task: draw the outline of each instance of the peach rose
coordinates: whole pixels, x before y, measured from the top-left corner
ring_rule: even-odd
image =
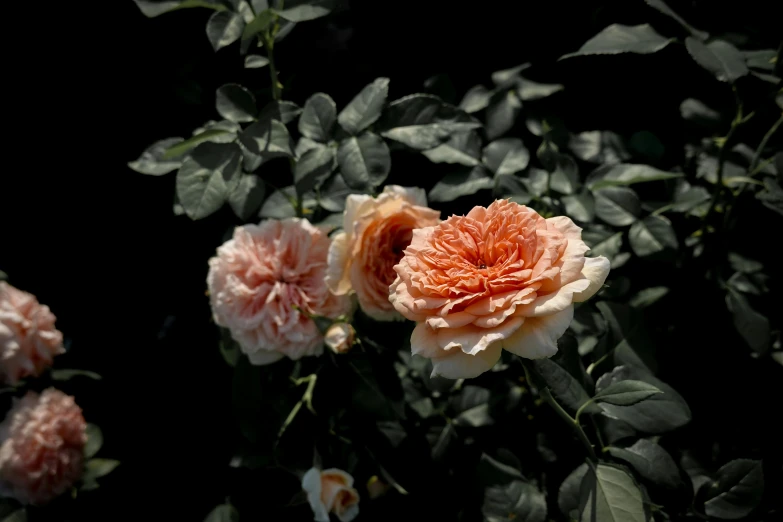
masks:
[[[377,198],[366,195],[351,195],[347,197],[343,221],[343,232],[335,235],[329,253],[329,269],[325,281],[332,292],[338,295],[346,295],[352,291],[356,293],[361,308],[369,316],[382,322],[401,318],[388,301],[388,289],[395,277],[393,266],[401,259],[404,248],[408,246],[414,229],[434,225],[439,222],[440,212],[427,208],[426,193],[420,188],[407,188],[388,185]]]
[[[338,354],[348,352],[351,348],[355,339],[355,330],[349,323],[335,323],[328,328],[325,335],[325,343],[333,352]]]
[[[235,228],[233,238],[217,249],[217,256],[209,260],[210,269],[207,280],[214,319],[217,324],[227,328],[254,365],[270,364],[285,356],[294,359],[323,353],[323,337],[311,315],[335,318],[350,311],[350,299],[346,296],[337,296],[328,291],[323,282],[327,268],[327,257],[330,241],[325,229],[315,227],[305,219],[291,218],[284,220],[266,220],[257,225],[247,225]]]
[[[28,376],[38,376],[52,364],[54,356],[64,352],[62,333],[55,328],[55,317],[47,306],[39,304],[35,296],[17,289],[5,282],[0,282],[0,380],[4,380],[11,384],[15,384],[21,379]]]
[[[304,476],[302,480],[302,488],[307,494],[308,501],[313,511],[315,522],[329,522],[329,512],[335,513],[341,522],[349,522],[357,516],[359,511],[358,503],[359,499],[358,492],[352,486],[354,481],[352,476],[345,472],[336,468],[328,469],[322,471],[316,468],[311,468]]]
[[[418,322],[411,338],[412,353],[433,359],[433,373],[452,379],[475,377],[495,366],[503,348],[521,357],[533,359],[551,357],[557,350],[557,340],[566,331],[573,317],[573,303],[585,301],[600,289],[609,271],[609,262],[605,257],[586,258],[584,254],[589,249],[581,239],[581,229],[566,217],[543,218],[533,210],[506,200],[497,200],[487,208],[475,207],[465,216],[453,216],[436,226],[415,230],[412,241],[400,263],[394,267],[397,277],[390,288],[390,301],[398,311],[408,319]]]
[[[3,442],[0,448],[0,494],[12,497],[25,504],[43,505],[67,491],[80,477],[83,471],[84,449],[87,440],[86,425],[81,409],[76,405],[73,398],[53,388],[48,388],[39,395],[30,391],[21,399],[16,399],[12,408],[0,425],[0,438]]]

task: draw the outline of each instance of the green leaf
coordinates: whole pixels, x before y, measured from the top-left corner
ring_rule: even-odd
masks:
[[[84,448],[84,459],[91,459],[100,449],[103,443],[103,436],[99,427],[94,424],[88,423],[86,429],[87,441]]]
[[[637,217],[641,209],[641,204],[639,199],[635,192],[631,189],[626,187],[608,187],[594,191],[595,203],[595,211],[597,216],[608,224],[619,227],[629,225],[637,221]]]
[[[676,212],[685,212],[700,215],[699,207],[711,199],[711,195],[707,189],[701,186],[692,186],[683,180],[675,191],[675,195],[672,210]]]
[[[603,256],[611,260],[620,253],[622,246],[622,232],[615,232],[611,230],[603,228],[592,227],[583,231],[583,239],[590,248],[590,255],[594,257]]]
[[[256,13],[256,17],[244,27],[241,36],[243,42],[246,42],[268,29],[274,21],[276,16],[272,9],[267,9]]]
[[[206,142],[210,142],[214,139],[232,134],[228,130],[216,128],[212,128],[203,131],[190,138],[169,147],[163,155],[163,159],[167,160],[179,157],[201,144]]]
[[[746,297],[730,286],[727,287],[726,304],[729,310],[732,314],[734,326],[750,348],[756,353],[763,354],[768,351],[770,343],[770,332],[771,328],[769,320],[751,307]]]
[[[248,69],[252,69],[263,68],[269,64],[269,58],[259,55],[246,55],[244,63],[244,67]]]
[[[264,199],[265,193],[265,184],[258,176],[250,174],[242,175],[236,187],[228,196],[228,201],[236,216],[245,221],[249,219],[258,211]]]
[[[481,139],[475,131],[466,131],[468,132],[455,133],[444,143],[436,147],[422,152],[428,159],[434,163],[438,163],[459,164],[472,167],[478,165],[480,161],[479,159],[481,146]]]
[[[741,51],[748,67],[772,72],[774,69],[777,62],[777,52],[773,49],[763,49],[765,50]]]
[[[528,204],[532,199],[532,195],[527,192],[527,185],[525,185],[524,180],[512,174],[507,174],[503,175],[494,175],[494,190],[497,195],[505,199],[509,199],[522,205]]]
[[[224,504],[216,507],[210,512],[204,520],[204,522],[239,522],[239,513],[232,505]]]
[[[341,127],[350,134],[355,135],[361,132],[374,123],[380,118],[388,93],[389,78],[377,78],[374,82],[368,85],[356,96],[351,101],[340,113],[337,119]]]
[[[252,93],[242,86],[237,84],[227,84],[218,88],[216,95],[216,108],[218,113],[224,118],[233,122],[249,122],[254,120],[257,112],[256,102]]]
[[[296,216],[296,212],[292,198],[295,198],[295,188],[292,186],[285,189],[277,190],[270,195],[265,201],[260,210],[259,216],[265,218],[283,219]]]
[[[555,156],[555,168],[550,175],[550,187],[554,190],[563,194],[573,194],[577,189],[579,185],[579,176],[577,164],[573,158],[566,154],[557,153]]]
[[[523,101],[529,101],[541,99],[549,96],[564,89],[563,84],[544,84],[522,78],[521,77],[517,84],[517,96]]]
[[[629,380],[626,380],[613,383],[593,397],[594,401],[607,403],[620,406],[629,406],[644,401],[652,396],[663,392],[654,386],[643,381]]]
[[[783,189],[777,181],[771,177],[768,177],[764,179],[765,190],[757,193],[756,198],[762,201],[763,205],[779,214],[783,215]]]
[[[568,143],[568,147],[575,156],[584,161],[606,165],[613,165],[629,159],[630,155],[626,148],[623,138],[614,132],[606,131],[588,131],[571,136]]]
[[[719,112],[709,107],[701,101],[693,98],[688,98],[681,103],[680,108],[680,113],[683,119],[708,128],[713,127],[719,124],[722,118]]]
[[[587,463],[583,463],[575,469],[567,476],[559,487],[557,500],[558,506],[562,514],[572,520],[578,520],[579,516],[580,488],[584,478],[587,473],[589,468]]]
[[[580,503],[581,516],[580,520],[586,522],[646,522],[647,518],[644,508],[642,493],[639,487],[631,476],[625,470],[606,464],[598,464],[587,472],[582,487],[582,499]]]
[[[163,157],[168,149],[184,141],[183,138],[176,137],[159,140],[144,150],[137,160],[128,163],[129,168],[137,172],[144,174],[158,176],[166,174],[179,168],[182,163],[181,158],[172,157],[167,159]]]
[[[249,149],[252,153],[266,157],[293,156],[293,143],[286,127],[281,121],[274,120],[261,120],[252,124],[243,131],[239,138],[242,144]]]
[[[746,517],[759,505],[762,499],[764,488],[764,480],[761,460],[738,459],[732,461],[720,468],[717,474],[716,480],[709,492],[711,498],[705,502],[704,508],[707,515],[711,517],[727,520],[734,520]]]
[[[649,162],[657,162],[665,155],[665,148],[662,142],[652,133],[646,130],[644,131],[635,132],[631,137],[629,141],[631,148],[646,158]]]
[[[459,105],[459,108],[470,114],[477,112],[487,107],[489,104],[493,93],[484,86],[482,85],[476,85],[467,91]]]
[[[217,211],[224,203],[231,192],[238,182],[241,171],[241,150],[237,144],[219,144],[207,142],[198,146],[184,163],[177,173],[176,186],[179,200],[188,216],[194,220],[201,219]]]
[[[684,174],[665,172],[643,164],[617,164],[606,170],[600,169],[591,174],[586,183],[591,190],[598,190],[606,187],[623,186],[629,185],[637,183],[680,178]]]
[[[483,149],[482,158],[483,163],[493,172],[497,175],[505,175],[514,174],[525,169],[529,165],[530,153],[521,140],[517,138],[503,138],[492,142]]]
[[[608,447],[607,449],[612,456],[627,463],[637,471],[641,477],[651,482],[668,488],[675,489],[682,483],[679,470],[674,460],[668,452],[659,445],[644,439],[640,439],[631,446],[627,448]]]
[[[85,483],[93,482],[97,479],[107,475],[113,471],[121,463],[116,460],[94,458],[86,461],[84,473],[81,480]]]
[[[347,195],[361,193],[350,188],[345,182],[341,173],[337,174],[326,180],[320,187],[318,195],[318,202],[323,208],[331,212],[344,212]]]
[[[151,18],[176,10],[186,8],[202,7],[214,9],[218,11],[226,10],[225,6],[214,1],[204,0],[166,0],[162,1],[144,0],[133,0],[144,15]]]
[[[524,63],[513,67],[493,72],[491,76],[493,83],[500,88],[506,88],[513,84],[517,83],[520,78],[519,73],[531,67],[531,63]]]
[[[644,289],[640,291],[635,295],[629,299],[629,303],[632,307],[639,308],[644,308],[653,304],[669,293],[669,288],[662,286],[657,286]]]
[[[313,20],[328,15],[334,8],[335,0],[288,0],[285,4],[285,9],[277,12],[280,17],[292,22],[300,22]]]
[[[435,96],[423,94],[414,94],[391,102],[380,124],[380,128],[384,129],[380,134],[385,137],[397,141],[417,150],[424,150],[434,148],[447,140],[452,134],[464,132],[480,127],[480,123],[459,109],[443,102]]]
[[[515,480],[505,485],[490,486],[486,489],[482,509],[485,522],[498,522],[516,519],[527,522],[545,522],[547,513],[546,497],[533,485],[519,480]]]
[[[329,95],[322,93],[316,93],[309,98],[304,105],[304,109],[298,123],[298,127],[301,134],[306,137],[316,141],[325,142],[329,140],[331,136],[332,129],[336,120],[336,104]]]
[[[564,405],[573,411],[577,410],[590,400],[590,397],[580,382],[569,372],[551,359],[541,359],[532,361],[536,370],[556,398]],[[595,413],[601,411],[596,404],[592,403],[586,405],[584,411],[590,413]]]
[[[685,41],[686,48],[693,59],[702,67],[713,74],[719,81],[733,83],[738,79],[748,74],[749,70],[742,55],[736,47],[729,43],[721,40],[716,40],[706,44],[693,37],[687,37]]]
[[[512,128],[515,123],[523,104],[514,89],[499,92],[493,99],[486,111],[486,120],[485,127],[487,139],[493,140],[504,134]]]
[[[697,30],[676,13],[665,3],[661,0],[644,0],[650,6],[674,20],[693,35],[701,40],[706,40],[709,36],[709,34],[703,31]]]
[[[285,124],[287,124],[292,121],[304,111],[294,103],[289,101],[276,101],[274,100],[269,103],[261,110],[257,119],[260,121],[277,120]]]
[[[21,508],[13,511],[2,519],[2,522],[27,522],[28,518],[27,516],[27,512],[25,508]]]
[[[103,378],[98,374],[91,371],[72,369],[52,369],[51,374],[52,379],[58,381],[67,381],[75,377],[86,377],[95,380],[100,380]]]
[[[651,255],[666,249],[678,249],[678,243],[676,235],[670,221],[663,216],[657,215],[649,215],[643,219],[634,223],[629,230],[629,242],[634,252],[641,257]]]
[[[481,456],[476,470],[480,483],[486,485],[496,485],[501,484],[506,485],[515,480],[524,481],[525,478],[519,469],[519,461],[507,450],[501,449],[498,453],[502,452],[517,462],[512,464],[495,459],[483,452]]]
[[[489,189],[493,187],[493,180],[482,166],[477,166],[471,169],[465,168],[456,172],[449,173],[431,189],[428,195],[429,200],[435,202],[443,202],[452,201],[459,197],[474,194],[480,190],[485,189]]]
[[[211,15],[207,23],[206,30],[207,36],[215,52],[233,43],[241,37],[245,26],[244,20],[236,13],[227,10],[215,12]]]
[[[595,216],[595,200],[591,193],[584,190],[577,194],[563,196],[561,200],[564,206],[566,214],[576,220],[584,222],[591,222]]]
[[[236,367],[241,356],[241,350],[239,345],[230,335],[227,329],[221,329],[221,338],[219,344],[219,348],[221,355],[228,365],[233,368]]]
[[[302,155],[296,163],[294,171],[294,182],[299,193],[304,193],[310,191],[333,172],[336,166],[335,155],[335,150],[331,147],[322,145],[311,149]]]
[[[645,54],[654,53],[662,49],[674,40],[660,36],[648,23],[634,26],[628,26],[620,24],[612,24],[589,40],[576,52],[564,55],[560,59],[578,56],[629,53]]]
[[[343,178],[349,187],[361,190],[369,190],[380,185],[388,176],[391,166],[391,159],[389,149],[384,140],[377,135],[370,132],[366,132],[358,137],[351,137],[346,139],[341,143],[337,152],[337,159]]]
[[[735,252],[729,252],[728,257],[729,263],[734,270],[746,274],[752,274],[763,269],[763,264],[755,260],[750,259]]]

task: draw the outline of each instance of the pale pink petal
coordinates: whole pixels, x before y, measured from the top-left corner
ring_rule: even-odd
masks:
[[[351,289],[351,285],[349,275],[349,271],[351,258],[348,254],[347,232],[341,232],[332,236],[332,241],[328,253],[328,269],[324,281],[333,294],[342,295],[349,293]]]
[[[610,268],[610,263],[608,259],[602,256],[594,258],[587,258],[581,274],[590,282],[588,288],[574,294],[574,302],[582,302],[588,299],[601,289],[608,275]]]
[[[557,340],[565,333],[573,318],[574,309],[572,305],[554,314],[541,317],[527,317],[520,329],[503,341],[503,348],[516,355],[530,359],[549,358],[557,352]]]
[[[458,328],[440,329],[436,331],[439,346],[444,350],[448,351],[456,348],[470,355],[475,355],[479,352],[487,349],[491,344],[502,340],[509,336],[523,324],[525,318],[519,317],[512,317],[494,329],[488,329],[470,325],[463,326]]]
[[[420,355],[429,358],[436,357],[443,354],[438,342],[437,333],[423,322],[417,324],[412,333],[410,341],[411,345],[411,351],[413,355]]]
[[[440,376],[451,379],[470,378],[474,378],[491,369],[498,361],[502,352],[501,343],[495,343],[484,350],[479,352],[475,355],[469,355],[460,350],[453,350],[445,356],[432,358],[433,366],[432,376]]]

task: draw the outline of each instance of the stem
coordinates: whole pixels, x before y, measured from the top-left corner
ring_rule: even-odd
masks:
[[[587,450],[589,458],[595,462],[599,461],[593,447],[582,428],[560,405],[553,397],[548,387],[544,387],[540,392],[540,394],[545,401],[550,404],[550,405],[560,417],[570,425],[575,432],[577,436]]]
[[[278,442],[288,427],[293,421],[301,409],[304,404],[313,415],[317,415],[312,405],[313,390],[317,381],[317,373],[312,374],[302,378],[292,380],[297,386],[306,382],[308,383],[306,390],[299,402],[297,402],[290,412],[280,429],[278,433]]]

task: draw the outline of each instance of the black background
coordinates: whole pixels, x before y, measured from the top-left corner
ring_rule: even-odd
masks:
[[[185,136],[204,121],[218,118],[213,108],[215,88],[227,82],[244,83],[267,101],[268,70],[244,70],[235,45],[214,54],[203,30],[210,11],[195,8],[147,20],[130,0],[96,3],[65,2],[55,7],[6,15],[28,33],[15,37],[6,104],[7,154],[0,197],[0,268],[8,273],[12,284],[35,294],[57,314],[58,326],[72,343],[70,352],[56,361],[58,366],[95,370],[105,377],[100,383],[75,381],[70,385],[88,420],[102,426],[106,442],[100,456],[123,461],[97,494],[84,499],[91,513],[110,519],[199,520],[224,497],[231,438],[235,430],[230,411],[230,371],[219,355],[205,291],[206,262],[230,226],[237,223],[227,209],[199,223],[172,214],[174,175],[149,178],[125,167],[152,141],[172,136]],[[714,80],[693,64],[678,43],[653,56],[598,58],[555,63],[558,56],[572,51],[609,23],[654,23],[663,34],[679,34],[677,26],[641,2],[485,1],[480,2],[353,0],[350,11],[299,26],[275,48],[286,98],[301,105],[313,91],[328,92],[340,107],[376,76],[391,77],[390,99],[421,91],[426,78],[443,73],[452,79],[456,102],[471,85],[488,82],[490,72],[532,60],[531,79],[566,84],[556,109],[571,131],[611,128],[625,133],[646,129],[669,138],[680,134],[679,101],[698,92],[720,107],[731,103],[731,93],[714,88]],[[744,363],[712,361],[701,367],[707,346],[695,346],[693,358],[683,346],[676,355],[683,369],[672,382],[694,405],[696,423],[710,415],[702,430],[724,430],[738,446],[746,439],[772,449],[775,431],[745,433],[736,418],[754,419],[770,413],[759,396],[772,388],[758,388],[780,376],[740,357]],[[751,33],[768,48],[779,45],[771,2],[670,2],[687,20],[705,31]],[[698,367],[705,372],[728,372],[721,406],[699,405],[700,391],[684,383]],[[402,164],[400,177],[430,187],[425,161]]]

